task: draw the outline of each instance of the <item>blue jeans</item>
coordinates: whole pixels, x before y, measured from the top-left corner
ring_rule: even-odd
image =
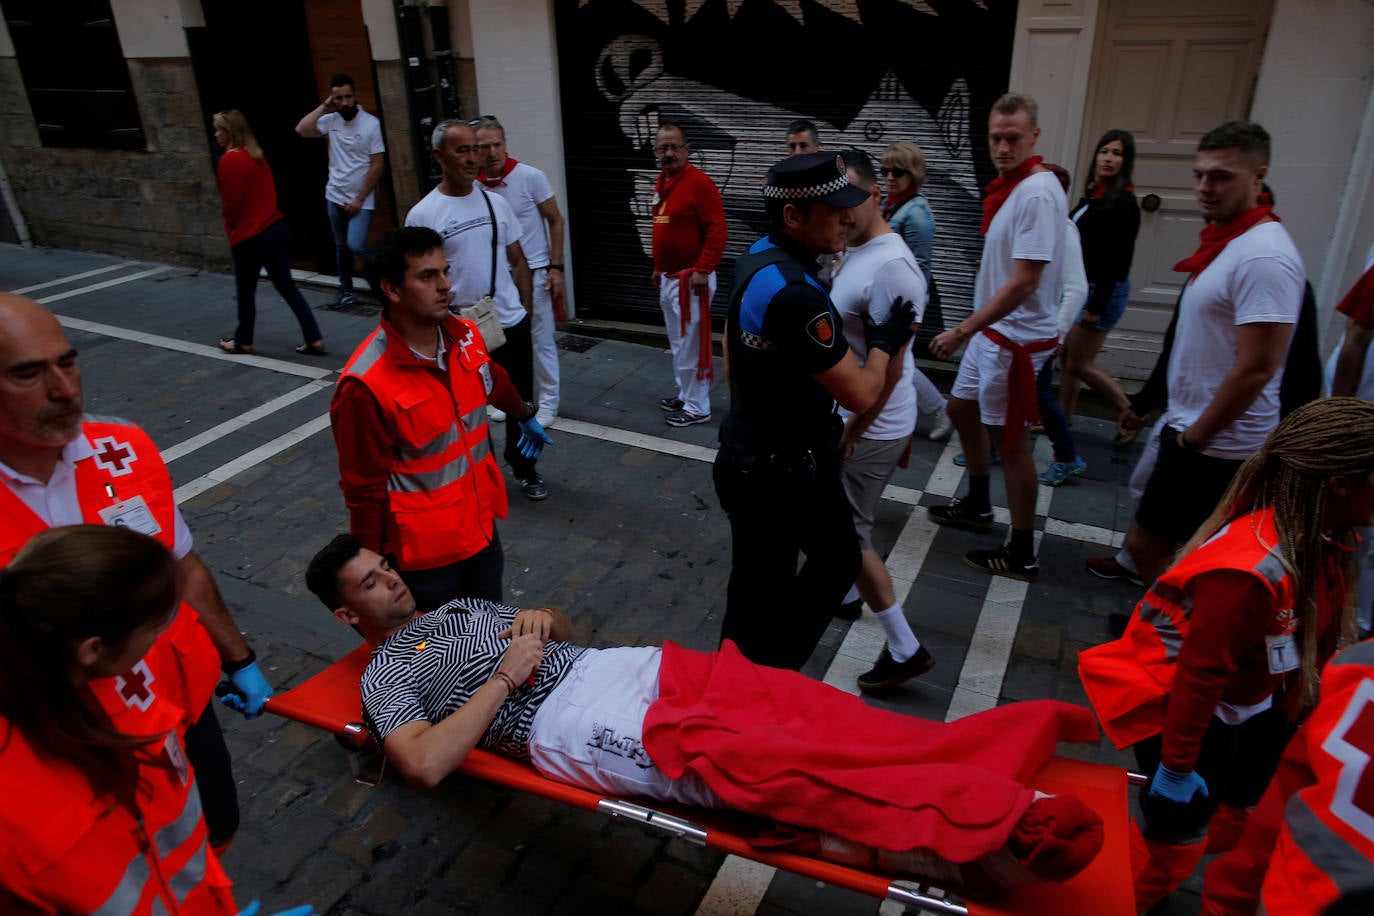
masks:
[[[353,270],[355,256],[365,262],[370,259],[371,251],[366,242],[374,210],[360,209],[350,217],[344,207],[326,199],[327,212],[335,244],[341,292],[353,292]]]
[[[234,341],[242,347],[252,346],[255,326],[255,295],[260,271],[265,268],[272,284],[291,309],[297,319],[306,343],[312,343],[322,338],[319,327],[308,304],[296,286],[290,272],[289,235],[284,220],[278,220],[262,232],[230,248],[236,284],[238,324],[234,334]]]
[[[1037,377],[1036,395],[1043,427],[1052,444],[1054,460],[1069,463],[1075,462],[1077,456],[1074,441],[1067,419],[1061,408],[1053,390],[1052,384],[1055,359],[1051,357],[1045,361]]]

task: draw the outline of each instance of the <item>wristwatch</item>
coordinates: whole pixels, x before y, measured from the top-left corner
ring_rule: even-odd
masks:
[[[953,329],[954,332],[957,338],[961,340],[968,336],[961,324],[956,324]]]
[[[564,272],[564,264],[561,263],[553,264],[552,263],[545,266],[547,270],[556,270],[560,272]]]

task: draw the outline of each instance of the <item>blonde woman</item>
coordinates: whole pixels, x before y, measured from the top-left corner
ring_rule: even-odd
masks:
[[[927,200],[919,193],[926,179],[926,166],[923,151],[913,141],[897,141],[884,150],[880,171],[887,191],[882,210],[883,217],[894,231],[901,235],[915,257],[925,277],[928,293],[925,316],[939,316],[940,298],[931,270],[935,221]],[[947,416],[945,398],[923,372],[917,369],[913,379],[917,394],[919,414],[933,419],[928,436],[932,440],[945,440],[953,429]]]
[[[252,354],[256,288],[259,272],[265,267],[272,284],[295,314],[305,340],[296,350],[297,354],[318,356],[326,353],[321,333],[310,307],[291,279],[287,227],[278,208],[274,180],[262,150],[242,112],[232,109],[215,114],[213,121],[215,141],[225,150],[217,169],[224,223],[230,244],[236,284],[238,323],[233,335],[219,340],[219,347],[227,353]]]

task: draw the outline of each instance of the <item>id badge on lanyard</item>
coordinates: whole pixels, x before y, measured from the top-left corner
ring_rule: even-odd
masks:
[[[104,525],[128,528],[139,533],[154,537],[161,533],[162,529],[142,496],[136,496],[126,500],[120,500],[98,512]],[[113,498],[113,488],[108,484],[105,491]]]

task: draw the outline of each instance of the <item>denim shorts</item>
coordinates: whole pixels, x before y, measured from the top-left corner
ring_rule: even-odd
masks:
[[[1123,280],[1116,284],[1108,301],[1099,319],[1098,329],[1102,331],[1109,331],[1116,326],[1127,307],[1130,290],[1129,280]],[[1089,283],[1089,290],[1088,299],[1092,299],[1095,284]],[[1087,314],[1086,305],[1078,317],[1080,321]]]

